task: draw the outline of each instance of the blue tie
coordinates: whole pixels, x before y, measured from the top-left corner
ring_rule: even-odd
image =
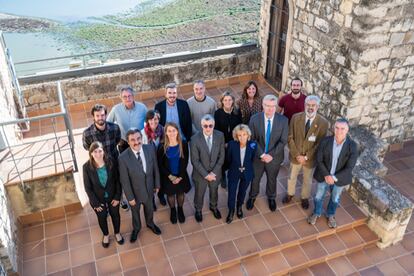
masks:
[[[269,118],[267,121],[267,124],[266,136],[265,145],[265,153],[268,153],[269,144],[271,135],[271,122]]]

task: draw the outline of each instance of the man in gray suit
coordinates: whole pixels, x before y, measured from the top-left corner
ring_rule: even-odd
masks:
[[[246,205],[248,210],[252,210],[256,198],[259,193],[260,187],[260,181],[264,172],[266,172],[267,179],[266,188],[266,193],[268,200],[269,209],[272,211],[276,211],[276,193],[277,177],[281,163],[283,162],[284,156],[284,148],[287,143],[288,133],[288,119],[284,116],[276,113],[277,97],[273,95],[266,95],[263,99],[263,112],[257,113],[251,117],[249,124],[252,134],[251,139],[257,142],[258,147],[256,152],[257,156],[254,162],[254,178],[251,186],[249,198]]]
[[[141,228],[140,211],[141,203],[144,207],[144,212],[147,227],[151,229],[154,234],[161,235],[161,230],[154,224],[153,217],[153,193],[158,192],[160,185],[159,171],[154,147],[151,145],[142,145],[142,137],[139,129],[129,129],[126,134],[126,139],[130,147],[124,151],[119,157],[119,165],[120,181],[127,199],[131,207],[133,230],[131,234],[130,241],[135,242]]]
[[[202,222],[202,210],[206,189],[209,188],[210,208],[216,219],[221,219],[221,215],[217,207],[218,195],[218,189],[221,179],[221,170],[224,162],[225,154],[225,150],[224,146],[225,142],[223,133],[214,129],[215,122],[213,117],[209,114],[202,116],[201,123],[202,131],[195,134],[191,139],[191,160],[193,167],[192,175],[195,187],[194,203],[196,212],[195,213],[195,218],[197,222]]]

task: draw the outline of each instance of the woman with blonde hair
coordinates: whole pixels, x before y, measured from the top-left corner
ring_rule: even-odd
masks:
[[[165,124],[164,129],[164,137],[163,142],[159,145],[157,153],[161,183],[161,187],[163,191],[167,196],[168,203],[171,209],[170,220],[173,224],[177,223],[177,216],[180,223],[185,223],[185,217],[183,207],[185,195],[191,188],[187,168],[189,155],[188,146],[186,142],[182,140],[178,126],[174,123],[170,122]]]

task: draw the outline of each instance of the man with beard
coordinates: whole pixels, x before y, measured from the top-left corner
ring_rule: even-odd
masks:
[[[91,114],[93,117],[94,123],[84,130],[82,140],[84,149],[89,151],[89,147],[93,142],[97,141],[101,142],[104,148],[105,152],[111,156],[114,161],[116,161],[118,157],[118,152],[116,146],[120,142],[121,138],[121,134],[119,126],[113,123],[106,121],[107,110],[105,106],[100,104],[96,104],[91,110]]]
[[[313,172],[315,165],[315,156],[317,148],[320,142],[326,135],[329,124],[327,120],[317,113],[320,103],[319,96],[311,95],[305,99],[305,112],[298,113],[293,116],[290,123],[289,128],[288,144],[289,152],[290,166],[288,184],[288,191],[282,202],[285,204],[290,203],[295,193],[297,178],[301,170],[303,170],[303,182],[301,194],[301,204],[303,209],[309,209],[309,200],[311,188]]]
[[[165,100],[161,101],[156,104],[154,109],[160,113],[161,117],[159,122],[163,127],[168,122],[174,122],[179,128],[181,136],[184,139],[188,142],[190,141],[192,133],[192,122],[190,110],[188,105],[185,100],[177,99],[177,85],[174,83],[170,83],[166,85],[165,90],[166,91]]]
[[[280,114],[283,110],[283,114],[288,118],[289,122],[294,114],[299,113],[304,111],[304,107],[306,95],[302,94],[302,87],[303,83],[300,78],[294,78],[291,82],[291,90],[287,94],[280,98],[278,105],[278,111]]]

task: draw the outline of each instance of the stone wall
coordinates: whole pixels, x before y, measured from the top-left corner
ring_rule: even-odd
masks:
[[[304,81],[304,86],[308,93],[318,94],[322,99],[321,112],[332,120],[339,116],[347,116],[353,125],[364,125],[375,134],[390,143],[399,143],[414,136],[414,104],[413,100],[414,72],[414,3],[409,0],[336,0],[323,1],[311,0],[290,0],[290,25],[286,55],[289,60],[284,78],[288,84],[293,76],[300,76]],[[266,56],[270,6],[271,0],[263,0],[260,33],[260,42],[262,50],[262,58]],[[264,58],[260,67],[263,74],[266,67]]]
[[[257,73],[259,69],[260,53],[258,49],[253,51],[211,57],[177,63],[161,65],[143,69],[133,70],[108,74],[103,74],[73,79],[67,79],[61,81],[63,91],[68,104],[92,100],[118,96],[117,88],[121,85],[126,84],[131,85],[137,92],[144,91],[157,90],[164,87],[167,83],[175,81],[179,84],[191,83],[197,79],[212,80],[225,78],[250,73]],[[56,82],[47,82],[39,84],[26,85],[21,88],[24,92],[27,111],[35,110],[57,106],[58,102],[56,90]]]

